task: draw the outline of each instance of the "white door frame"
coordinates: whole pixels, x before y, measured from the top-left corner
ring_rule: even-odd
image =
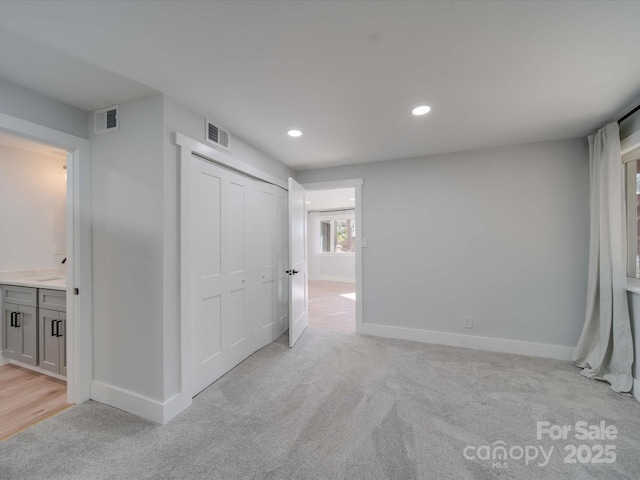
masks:
[[[91,164],[89,140],[4,114],[0,114],[0,130],[12,134],[67,151],[67,226],[66,230],[67,242],[67,326],[66,330],[67,352],[67,402],[78,404],[90,399],[93,372],[92,331],[92,256],[91,233]],[[74,288],[79,288],[79,295],[74,295]]]
[[[362,286],[362,241],[363,237],[362,216],[362,192],[363,178],[352,179],[301,184],[308,190],[323,190],[355,187],[355,217],[357,233],[356,240],[357,247],[355,252],[356,274],[356,333],[362,333],[363,327],[363,309]]]
[[[234,158],[228,154],[200,142],[180,133],[176,132],[174,140],[179,149],[180,167],[180,188],[179,192],[180,204],[180,298],[181,368],[180,391],[181,399],[175,406],[175,410],[169,413],[168,417],[171,418],[192,405],[193,379],[191,347],[192,343],[192,324],[191,299],[192,289],[191,254],[191,226],[190,222],[191,200],[191,158],[195,154],[204,159],[250,176],[278,186],[287,191],[287,183],[278,178]]]

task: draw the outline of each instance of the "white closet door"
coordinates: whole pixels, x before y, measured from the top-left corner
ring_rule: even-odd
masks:
[[[277,259],[278,267],[277,271],[278,275],[277,296],[277,321],[278,321],[276,338],[283,334],[288,329],[288,296],[289,290],[288,281],[289,277],[286,273],[288,262],[288,201],[287,192],[282,189],[277,189],[277,205],[276,209],[277,225]]]
[[[226,240],[226,249],[227,255],[225,261],[226,286],[225,295],[226,305],[223,325],[225,354],[226,358],[226,370],[228,371],[252,353],[251,336],[248,307],[248,299],[250,295],[249,282],[249,268],[247,254],[247,238],[252,236],[249,211],[251,207],[251,189],[254,182],[244,177],[230,172],[226,172],[229,177],[225,193],[226,203],[222,218],[223,234]]]
[[[225,368],[223,349],[223,297],[224,287],[223,260],[226,255],[222,231],[224,171],[205,161],[193,156],[191,174],[191,217],[192,233],[191,237],[192,307],[192,330],[193,394],[197,394],[222,375]]]
[[[277,279],[276,250],[276,230],[277,220],[276,215],[277,187],[264,183],[257,183],[257,197],[255,203],[255,215],[256,220],[255,231],[255,248],[257,272],[257,286],[254,303],[252,301],[255,325],[256,343],[255,348],[258,349],[271,342],[277,334],[276,315],[276,283]]]
[[[286,297],[280,295],[279,288],[286,291],[287,282],[284,273],[287,256],[285,230],[288,224],[286,213],[286,192],[273,185],[251,179],[194,156],[191,165],[191,211],[189,216],[191,257],[191,341],[193,364],[193,395],[197,394],[258,349],[274,340],[286,327],[287,316]]]

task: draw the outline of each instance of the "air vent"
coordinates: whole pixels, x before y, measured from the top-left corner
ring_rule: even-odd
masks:
[[[214,145],[219,148],[228,151],[230,150],[230,135],[228,131],[222,129],[214,124],[208,119],[206,119],[206,124],[205,137],[207,142]]]
[[[102,134],[113,131],[119,131],[119,105],[114,105],[94,112],[94,134]]]

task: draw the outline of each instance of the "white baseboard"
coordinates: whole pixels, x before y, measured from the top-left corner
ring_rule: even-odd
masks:
[[[632,395],[636,398],[636,400],[640,401],[640,380],[634,378],[633,381],[632,391]]]
[[[312,280],[325,281],[330,281],[348,283],[355,283],[355,277],[330,276],[322,275],[317,275],[319,276],[315,276]]]
[[[97,381],[93,381],[91,385],[91,398],[97,401],[114,407],[154,422],[160,424],[165,424],[175,417],[191,405],[191,398],[178,393],[163,403],[135,393]]]
[[[425,330],[374,324],[363,323],[360,333],[376,336],[458,347],[539,357],[570,361],[575,347],[535,343],[504,339]]]

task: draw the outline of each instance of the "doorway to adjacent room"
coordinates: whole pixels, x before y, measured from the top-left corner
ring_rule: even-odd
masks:
[[[333,189],[311,190],[307,192],[308,230],[309,294],[309,325],[319,327],[351,332],[356,332],[356,269],[357,229],[355,209],[356,196],[354,187]]]

